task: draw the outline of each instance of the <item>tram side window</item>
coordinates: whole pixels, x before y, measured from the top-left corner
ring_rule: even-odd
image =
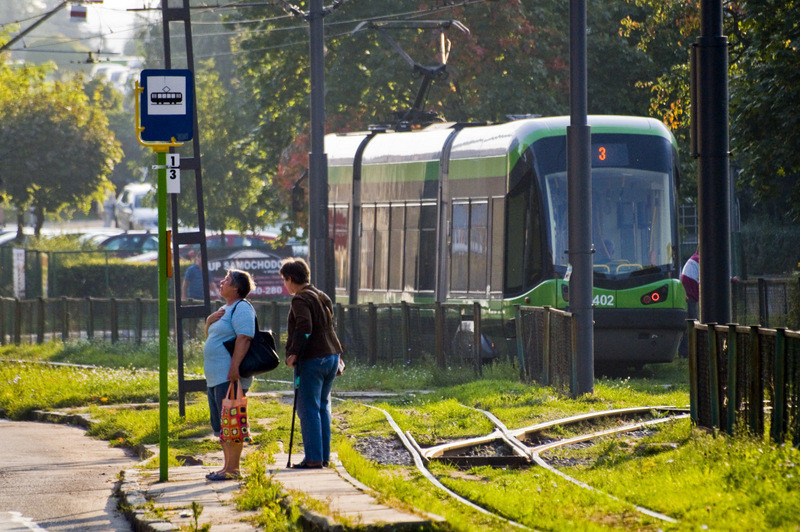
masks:
[[[404,236],[404,205],[393,205],[390,210],[391,217],[390,222],[389,247],[390,258],[389,263],[389,290],[402,290],[403,272],[404,261],[403,257],[404,253],[404,248],[403,244]]]
[[[422,291],[433,291],[436,277],[435,271],[436,263],[435,259],[436,255],[436,225],[437,209],[435,204],[421,206],[420,225],[419,266],[417,284],[418,289]]]
[[[348,256],[348,222],[349,206],[336,206],[329,210],[329,226],[334,245],[334,253],[336,288],[346,289],[348,286],[349,273]]]
[[[388,285],[389,245],[389,206],[377,206],[375,216],[375,225],[374,258],[375,262],[374,267],[374,281],[373,288],[376,290],[386,290]]]
[[[487,239],[488,235],[488,229],[487,225],[488,215],[488,203],[484,202],[472,203],[470,211],[470,238],[469,261],[470,265],[469,288],[470,292],[485,292],[487,287],[488,245]]]
[[[420,237],[420,205],[410,205],[406,207],[405,230],[405,237],[404,272],[403,291],[414,291],[417,287],[417,279]]]
[[[450,280],[450,291],[463,292],[468,289],[469,269],[469,203],[461,203],[459,204],[453,204],[452,211],[451,265]]]
[[[374,243],[375,213],[375,207],[364,205],[362,209],[360,259],[360,289],[371,289],[373,286],[373,269]]]

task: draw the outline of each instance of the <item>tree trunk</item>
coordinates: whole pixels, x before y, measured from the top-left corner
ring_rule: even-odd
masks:
[[[38,205],[34,207],[34,211],[36,218],[34,229],[34,233],[37,239],[41,236],[41,231],[44,221],[44,208]]]
[[[24,217],[24,210],[17,208],[17,235],[14,241],[21,242],[23,237]]]

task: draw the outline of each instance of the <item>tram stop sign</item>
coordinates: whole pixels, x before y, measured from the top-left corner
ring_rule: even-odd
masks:
[[[142,90],[140,97],[140,108],[141,140],[147,142],[171,142],[173,138],[177,141],[187,141],[193,138],[194,103],[193,86],[193,73],[187,69],[146,69],[141,72],[140,83]]]

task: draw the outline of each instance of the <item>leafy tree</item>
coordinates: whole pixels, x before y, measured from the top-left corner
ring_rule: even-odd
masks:
[[[93,102],[103,110],[108,119],[109,128],[119,142],[123,152],[123,164],[116,164],[109,178],[116,190],[120,190],[131,181],[138,181],[142,177],[140,168],[147,165],[143,162],[146,155],[150,157],[148,164],[152,164],[152,152],[141,145],[136,138],[132,95],[126,95],[117,90],[115,86],[107,81],[102,77],[96,77],[87,81],[84,87],[84,91]]]
[[[731,145],[734,159],[741,169],[738,185],[745,199],[744,217],[751,212],[779,221],[800,222],[800,155],[797,148],[800,143],[800,113],[796,104],[800,99],[800,27],[797,23],[800,1],[750,0],[731,10],[731,21],[736,24],[732,32],[733,45],[731,55],[733,59],[730,82],[731,96]]]
[[[202,170],[206,225],[208,229],[223,231],[227,229],[236,229],[241,231],[254,230],[268,225],[274,221],[275,213],[260,195],[266,184],[264,178],[258,173],[241,169],[239,165],[240,153],[238,142],[244,136],[248,122],[246,112],[247,106],[236,105],[214,67],[214,60],[209,60],[202,63],[195,76],[195,91],[197,96],[202,162]],[[186,187],[179,196],[179,213],[184,213],[185,218],[180,221],[190,226],[196,224],[196,210],[195,180],[183,179],[181,185]]]
[[[690,153],[690,48],[700,34],[700,0],[626,0],[627,4],[636,8],[639,16],[627,15],[621,21],[622,35],[645,55],[647,61],[653,65],[650,75],[642,78],[639,84],[650,92],[650,104],[649,115],[658,118],[666,124],[676,138],[681,156],[681,180],[679,194],[681,198],[697,198],[696,164]]]
[[[0,158],[0,176],[2,187],[18,214],[18,234],[22,233],[22,214],[31,206],[37,216],[36,235],[40,234],[45,212],[57,213],[66,207],[76,207],[88,213],[93,200],[101,199],[110,187],[107,177],[121,157],[119,145],[108,128],[108,121],[101,107],[93,104],[83,91],[83,83],[80,77],[65,81],[47,82],[44,77],[46,68],[27,66],[16,68],[0,67],[0,145],[5,153]]]
[[[784,222],[800,222],[800,156],[797,152],[800,118],[795,103],[800,95],[800,55],[797,50],[800,36],[796,13],[800,5],[797,1],[749,0],[745,2],[728,1],[724,3],[724,33],[729,39],[730,145],[733,165],[740,170],[732,175],[737,187],[743,221],[754,215]],[[626,0],[636,6],[646,8],[651,15],[641,20],[624,20],[625,36],[637,42],[641,49],[658,64],[672,65],[648,85],[652,91],[651,113],[660,118],[673,130],[682,148],[683,158],[683,178],[681,197],[696,198],[695,164],[689,157],[690,90],[689,48],[700,34],[699,22],[700,0]]]
[[[364,130],[368,124],[384,122],[412,105],[421,80],[381,33],[365,27],[353,33],[361,22],[407,19],[456,19],[469,28],[469,35],[451,27],[444,36],[449,41],[448,76],[432,81],[423,110],[436,112],[442,119],[464,121],[502,121],[510,114],[566,114],[569,110],[569,5],[559,0],[505,0],[477,3],[425,2],[417,0],[401,0],[390,4],[378,2],[349,2],[326,17],[325,86],[327,129],[331,131]],[[261,19],[262,23],[243,26],[233,44],[244,94],[255,99],[259,122],[241,145],[246,166],[260,175],[273,175],[273,186],[264,191],[289,206],[291,190],[307,166],[309,116],[308,41],[305,21],[277,16],[274,6],[247,12],[247,20]],[[632,21],[645,21],[653,9],[647,4],[630,4],[609,0],[594,0],[589,11],[589,112],[612,114],[648,114],[652,81],[670,71],[671,64],[661,65],[640,46],[636,35],[622,33],[620,21],[628,15]],[[413,60],[424,66],[434,66],[442,62],[439,31],[387,24],[386,31]],[[289,226],[305,226],[305,214],[291,213]],[[308,1],[296,4],[307,10]],[[241,15],[233,14],[231,24]]]

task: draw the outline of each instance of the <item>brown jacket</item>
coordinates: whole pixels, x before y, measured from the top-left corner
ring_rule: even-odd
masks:
[[[304,289],[295,294],[291,302],[287,327],[288,336],[286,348],[286,355],[298,354],[298,360],[304,360],[342,353],[342,347],[335,333],[332,312],[333,305],[329,297],[311,285],[307,285]],[[302,341],[303,335],[309,335],[307,343]]]

